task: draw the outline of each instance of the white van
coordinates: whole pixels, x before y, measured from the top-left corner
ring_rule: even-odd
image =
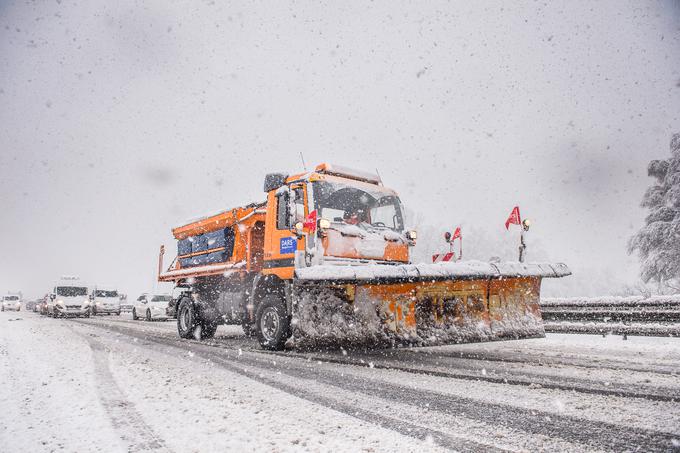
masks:
[[[22,304],[21,296],[17,294],[8,294],[2,297],[2,301],[0,310],[3,311],[9,310],[16,311],[21,311],[21,302]]]
[[[106,314],[112,314],[121,315],[121,309],[120,298],[117,290],[114,286],[98,285],[91,291],[90,298],[91,315]]]
[[[55,318],[60,317],[90,317],[90,302],[88,294],[88,287],[77,277],[63,277],[55,283],[50,296],[50,300],[47,307],[48,315]]]

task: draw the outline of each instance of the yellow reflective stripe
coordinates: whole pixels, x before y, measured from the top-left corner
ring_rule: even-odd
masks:
[[[190,254],[180,255],[178,257],[179,259],[188,258],[200,255],[207,254],[220,251],[226,250],[226,247],[218,247],[220,248],[209,249],[204,251],[196,252]]]

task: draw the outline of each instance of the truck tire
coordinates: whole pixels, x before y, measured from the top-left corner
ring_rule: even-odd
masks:
[[[263,349],[274,350],[282,350],[286,342],[290,335],[290,319],[287,313],[284,301],[277,295],[272,294],[264,297],[257,308],[256,317],[256,334],[260,344]]]
[[[133,320],[137,320],[139,319],[136,313],[136,309],[134,307],[132,310],[132,318]]]
[[[177,313],[177,327],[179,336],[186,339],[195,338],[196,329],[199,328],[200,323],[195,309],[191,300],[187,297],[183,297],[180,301]]]

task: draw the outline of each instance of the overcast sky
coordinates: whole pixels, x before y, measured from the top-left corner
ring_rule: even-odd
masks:
[[[174,251],[170,229],[189,217],[265,198],[261,186],[266,171],[301,171],[300,151],[309,165],[326,161],[379,172],[386,184],[400,192],[403,202],[432,226],[461,225],[471,244],[476,230],[499,240],[499,256],[514,257],[518,231],[506,233],[503,224],[514,204],[535,223],[530,238],[550,260],[567,262],[576,273],[566,282],[548,286],[549,292],[582,294],[612,291],[637,279],[637,261],[626,254],[626,242],[645,217],[638,203],[651,180],[645,175],[648,160],[668,156],[671,133],[680,131],[680,3],[631,1],[542,3],[488,2],[471,7],[469,2],[282,2],[56,0],[31,2],[3,0],[0,11],[0,290],[22,290],[31,297],[46,293],[55,277],[76,273],[89,282],[115,283],[132,296],[153,288],[158,248],[162,242]]]

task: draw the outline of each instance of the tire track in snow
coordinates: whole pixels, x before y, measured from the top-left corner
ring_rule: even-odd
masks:
[[[109,368],[108,351],[102,343],[94,339],[93,336],[75,332],[87,341],[92,351],[93,356],[97,390],[103,406],[110,418],[114,429],[120,434],[121,438],[128,446],[128,452],[142,451],[147,452],[170,452],[163,440],[156,435],[152,428],[147,425],[132,403],[127,399],[115,380]]]
[[[619,371],[625,371],[646,372],[667,375],[675,375],[680,374],[680,366],[674,367],[650,363],[645,365],[639,365],[627,363],[621,359],[616,360],[608,359],[606,363],[593,363],[593,360],[604,360],[600,357],[594,355],[592,359],[587,359],[572,357],[555,357],[547,356],[538,352],[532,353],[530,357],[527,353],[522,354],[512,351],[506,351],[502,354],[490,352],[489,353],[465,352],[437,351],[436,356],[443,357],[448,357],[454,359],[477,360],[507,363],[517,363],[542,366],[566,366],[582,368],[599,369],[609,369]],[[436,355],[429,351],[417,352],[411,351],[412,354],[427,355]]]
[[[679,436],[666,432],[620,425],[503,404],[486,402],[437,392],[433,390],[412,388],[406,385],[399,385],[377,379],[373,380],[365,379],[359,381],[345,377],[340,370],[336,372],[308,366],[307,357],[291,355],[285,366],[272,366],[269,353],[262,353],[237,355],[237,351],[218,348],[190,340],[170,339],[166,336],[152,336],[121,326],[110,325],[110,329],[127,335],[174,348],[191,351],[198,356],[217,363],[234,372],[294,395],[340,411],[364,420],[404,433],[404,422],[354,406],[338,406],[337,402],[310,392],[303,388],[288,385],[255,373],[250,373],[243,370],[244,365],[272,373],[279,372],[288,376],[305,380],[311,379],[328,386],[383,399],[391,398],[420,409],[425,404],[429,404],[429,408],[449,417],[460,415],[482,422],[490,426],[499,425],[507,429],[520,431],[532,435],[542,435],[593,448],[618,451],[627,451],[633,446],[643,446],[646,451],[670,451]],[[466,450],[477,450],[491,447],[479,443],[476,447],[460,445],[461,440],[442,433],[434,434],[443,434],[448,437],[434,437],[435,442],[445,447]],[[424,428],[414,425],[414,437],[421,438]],[[286,354],[274,354],[283,358]]]
[[[673,402],[680,401],[680,390],[662,387],[652,388],[629,384],[616,384],[563,376],[539,374],[524,371],[520,374],[493,367],[485,367],[486,375],[477,370],[466,368],[454,363],[438,364],[437,367],[458,368],[458,371],[443,371],[439,369],[424,366],[416,367],[404,365],[396,361],[390,361],[375,355],[363,357],[345,357],[322,355],[318,356],[292,353],[275,353],[259,351],[254,352],[304,358],[317,361],[363,367],[367,367],[370,362],[374,368],[393,370],[417,374],[422,374],[440,377],[531,387],[539,386],[543,388],[556,390],[573,391],[580,393],[645,399],[654,401]]]
[[[452,450],[463,451],[495,452],[504,450],[488,445],[476,442],[416,424],[385,415],[353,405],[340,402],[332,398],[326,397],[300,387],[290,385],[265,376],[258,372],[249,372],[243,369],[245,364],[252,369],[271,372],[271,369],[262,370],[257,365],[260,361],[251,359],[249,364],[236,361],[229,361],[216,352],[217,348],[196,343],[191,340],[170,339],[162,336],[151,337],[145,333],[133,331],[126,326],[110,325],[104,325],[97,323],[90,323],[77,320],[78,323],[114,331],[148,342],[170,347],[184,351],[190,349],[194,354],[218,364],[229,371],[266,385],[294,396],[392,431],[424,441],[431,441],[435,444]],[[201,346],[208,351],[199,351],[181,346]],[[296,377],[303,377],[299,373]]]
[[[680,401],[680,389],[624,383],[603,382],[571,376],[566,376],[562,373],[554,375],[535,373],[525,370],[519,373],[515,370],[507,370],[494,366],[493,362],[504,362],[537,365],[542,362],[532,361],[533,357],[511,357],[507,360],[497,354],[491,354],[490,364],[484,367],[487,374],[458,362],[459,354],[444,351],[433,354],[428,351],[418,352],[406,349],[392,350],[383,350],[379,352],[353,354],[351,358],[330,353],[320,354],[291,351],[278,352],[264,351],[258,347],[249,347],[253,342],[241,336],[226,336],[209,340],[204,340],[202,344],[222,348],[226,347],[231,348],[238,347],[255,353],[296,357],[333,363],[364,367],[370,362],[377,368],[456,379],[460,379],[529,387],[538,387],[554,390],[574,391],[578,393],[644,399],[653,401],[670,402]],[[440,359],[449,359],[447,363],[431,364],[427,367],[419,366],[410,366],[409,362],[431,362]],[[463,359],[486,361],[486,355],[462,353]],[[165,330],[168,339],[176,339],[175,333]],[[580,365],[558,362],[562,366],[580,367]],[[672,371],[666,370],[658,374],[676,374]],[[625,370],[641,372],[641,369],[621,368]],[[436,368],[447,367],[447,372]],[[591,364],[592,369],[598,367]]]

